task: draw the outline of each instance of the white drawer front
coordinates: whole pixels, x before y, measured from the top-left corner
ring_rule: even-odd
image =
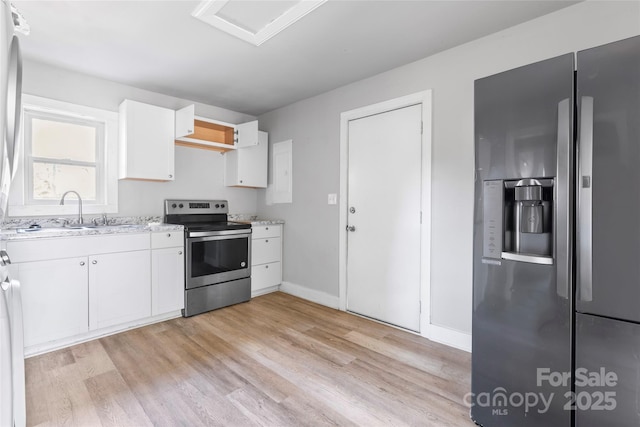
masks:
[[[253,239],[259,239],[273,237],[281,237],[281,225],[267,225],[265,226],[252,226],[252,233]]]
[[[184,246],[184,232],[179,230],[175,230],[173,231],[159,232],[155,232],[151,233],[151,249],[157,249]]]
[[[257,266],[253,266],[251,275],[252,285],[252,291],[263,289],[281,284],[281,262],[275,262]]]
[[[150,244],[148,232],[142,233],[120,233],[111,235],[66,237],[54,238],[42,238],[31,240],[17,240],[7,242],[7,250],[13,263],[86,256],[90,254],[98,254],[144,250],[149,250]]]
[[[252,241],[252,265],[256,265],[279,261],[281,261],[281,238],[277,237],[276,238],[258,239]]]

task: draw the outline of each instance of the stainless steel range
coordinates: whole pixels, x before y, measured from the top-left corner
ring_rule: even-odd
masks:
[[[230,305],[251,300],[251,225],[242,223],[228,221],[228,202],[224,200],[165,200],[164,223],[184,225],[185,231],[185,308],[182,314],[187,317]]]

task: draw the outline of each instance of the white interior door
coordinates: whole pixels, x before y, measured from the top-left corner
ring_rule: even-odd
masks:
[[[349,121],[348,128],[348,222],[349,230],[347,240],[347,310],[418,332],[420,325],[421,225],[422,105],[418,104]]]

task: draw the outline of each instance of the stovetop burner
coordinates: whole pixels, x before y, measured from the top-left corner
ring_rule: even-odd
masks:
[[[164,222],[170,224],[176,224],[183,225],[188,232],[203,231],[213,231],[236,230],[251,229],[251,224],[228,221],[228,202],[225,200],[189,200],[167,199],[165,202],[165,210]]]

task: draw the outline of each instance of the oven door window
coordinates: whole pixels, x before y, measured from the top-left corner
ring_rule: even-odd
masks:
[[[191,247],[191,276],[193,278],[218,274],[248,268],[249,238],[245,237],[237,238],[231,238],[227,237],[223,239],[198,239],[190,243]]]

